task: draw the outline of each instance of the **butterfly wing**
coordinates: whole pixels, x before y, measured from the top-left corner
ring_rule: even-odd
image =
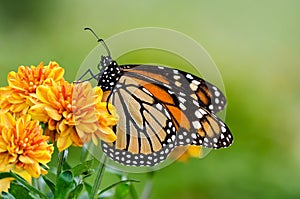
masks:
[[[171,103],[172,100],[176,100],[176,96],[165,93],[167,99],[161,102],[161,98],[156,98],[152,93],[147,90],[148,86],[155,86],[135,78],[129,77],[125,74],[121,76],[110,98],[110,103],[114,104],[119,115],[119,121],[117,126],[115,126],[115,131],[118,139],[112,144],[102,142],[103,150],[109,157],[118,162],[127,165],[144,166],[152,166],[164,160],[175,146],[176,128],[171,116],[164,105],[166,103]],[[158,87],[155,89],[163,89]]]
[[[217,98],[224,103],[219,103],[222,109],[225,104],[225,98],[219,90],[215,90],[211,84],[207,84],[203,79],[194,76],[190,79],[188,74],[178,70],[156,66],[135,65],[125,66],[121,66],[123,73],[116,83],[112,92],[108,91],[105,93],[111,94],[110,99],[111,103],[116,106],[120,119],[118,125],[114,128],[118,139],[113,143],[108,143],[102,142],[103,151],[112,159],[125,165],[144,166],[152,166],[165,160],[174,147],[191,144],[192,145],[202,145],[206,147],[215,148],[228,147],[233,140],[228,127],[212,112],[222,110],[218,108],[210,110],[211,105]],[[217,96],[215,91],[220,92]]]
[[[124,75],[134,78],[153,84],[158,84],[163,88],[163,90],[171,95],[175,95],[174,103],[171,106],[163,102],[174,119],[174,124],[178,126],[177,140],[176,145],[187,145],[185,144],[202,145],[211,148],[222,148],[227,147],[232,143],[233,139],[229,129],[214,113],[220,111],[225,108],[226,101],[225,97],[219,89],[213,85],[198,77],[180,70],[160,66],[138,65],[132,66],[131,65],[122,67],[128,72]],[[155,93],[157,89],[152,89],[148,90],[153,93],[153,96],[160,98],[162,91]]]
[[[194,103],[199,104],[199,106],[204,107],[205,109],[216,113],[224,109],[226,104],[226,99],[223,93],[215,86],[199,77],[183,71],[169,68],[161,66],[141,65],[124,65],[120,67],[122,67],[128,72],[127,76],[136,76],[136,74],[152,82],[159,82],[167,88],[178,95],[184,97],[188,95],[193,98]]]

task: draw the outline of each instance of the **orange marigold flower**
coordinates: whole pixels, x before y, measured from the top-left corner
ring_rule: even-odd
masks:
[[[36,92],[38,100],[34,106],[32,106],[29,112],[33,118],[43,122],[48,122],[48,128],[47,133],[57,141],[57,146],[60,152],[72,145],[77,146],[81,146],[92,139],[97,145],[97,138],[112,142],[117,138],[110,127],[116,124],[116,114],[111,104],[109,107],[113,116],[104,114],[108,111],[102,107],[98,107],[101,103],[102,96],[100,88],[96,88],[95,94],[89,82],[71,84],[65,81],[58,83],[51,81],[46,85],[42,85],[38,87]]]
[[[50,78],[55,81],[59,81],[63,79],[64,69],[60,67],[56,62],[51,62],[46,67],[42,62],[37,66],[20,66],[17,73],[13,71],[9,73],[7,77],[9,86],[4,87],[0,89],[0,107],[2,113],[9,111],[19,114],[19,115],[26,114],[28,110],[33,104],[36,99],[35,95],[36,89],[39,85],[47,84]]]
[[[47,172],[40,164],[46,165],[51,159],[51,156],[53,152],[53,146],[47,143],[48,137],[43,134],[43,130],[40,126],[38,121],[32,121],[30,115],[25,115],[17,119],[16,119],[9,113],[5,113],[0,115],[0,171],[5,171],[9,168],[15,171],[26,171],[31,177],[38,178],[42,174],[46,174]]]

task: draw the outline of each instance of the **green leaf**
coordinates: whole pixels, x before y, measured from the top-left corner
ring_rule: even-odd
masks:
[[[75,186],[75,183],[73,175],[71,171],[63,171],[59,176],[57,180],[56,186],[55,189],[54,198],[57,199],[64,199],[68,198],[70,193],[74,190]]]
[[[116,189],[115,196],[117,199],[122,199],[124,198],[129,194],[130,190],[129,185],[127,184],[121,184],[119,185],[118,185]]]
[[[12,177],[11,173],[9,172],[1,172],[0,175],[0,179],[9,178],[7,177]]]
[[[58,157],[57,170],[57,178],[58,178],[60,174],[61,174],[63,170],[67,170],[71,168],[66,168],[68,169],[64,168],[67,166],[69,167],[69,166],[66,162],[66,160],[68,156],[68,149],[66,149],[58,153]]]
[[[36,195],[30,194],[30,192],[23,186],[16,182],[11,182],[9,190],[9,193],[13,195],[15,197],[13,198],[20,199],[32,199],[34,198],[38,199],[40,198]]]
[[[78,197],[80,194],[83,188],[83,184],[78,184],[73,191],[69,194],[69,198],[78,198]]]
[[[71,169],[72,172],[74,176],[85,175],[89,175],[93,172],[93,168],[92,170],[91,168],[93,164],[93,160],[90,160],[86,161],[78,165]]]
[[[100,191],[99,195],[113,188],[118,185],[130,182],[140,182],[140,181],[132,179],[127,179],[129,180],[122,180],[111,185]]]
[[[0,198],[3,199],[16,199],[12,194],[4,192],[2,192]]]
[[[137,192],[132,182],[130,185],[130,194],[132,199],[139,199]]]
[[[90,195],[92,188],[93,187],[89,184],[85,182],[84,183],[85,188],[89,195]]]
[[[70,170],[71,168],[71,167],[68,162],[64,162],[63,165],[63,170]]]
[[[53,194],[55,193],[55,185],[48,177],[43,175],[42,177],[45,182],[50,189]]]

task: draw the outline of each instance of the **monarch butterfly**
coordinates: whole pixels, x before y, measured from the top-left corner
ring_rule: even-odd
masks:
[[[165,160],[173,149],[180,146],[195,145],[200,145],[209,148],[224,148],[230,146],[233,141],[233,137],[227,125],[214,114],[224,109],[226,102],[225,97],[218,88],[202,79],[186,72],[161,66],[129,64],[130,65],[118,65],[116,61],[111,58],[110,52],[104,41],[97,36],[90,27],[85,29],[91,31],[104,46],[108,54],[107,56],[102,56],[98,68],[100,72],[95,75],[89,70],[80,77],[80,79],[88,73],[92,74],[92,78],[97,80],[104,93],[104,100],[113,104],[116,108],[119,118],[118,124],[113,129],[117,137],[116,141],[112,143],[101,142],[103,152],[111,159],[124,165],[131,166],[153,166]]]

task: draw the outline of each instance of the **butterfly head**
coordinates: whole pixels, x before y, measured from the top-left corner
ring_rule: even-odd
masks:
[[[111,91],[114,87],[119,79],[121,74],[121,69],[115,60],[114,60],[109,56],[102,56],[99,65],[101,66],[100,77],[99,76],[98,86],[100,86],[101,87],[103,91]]]

